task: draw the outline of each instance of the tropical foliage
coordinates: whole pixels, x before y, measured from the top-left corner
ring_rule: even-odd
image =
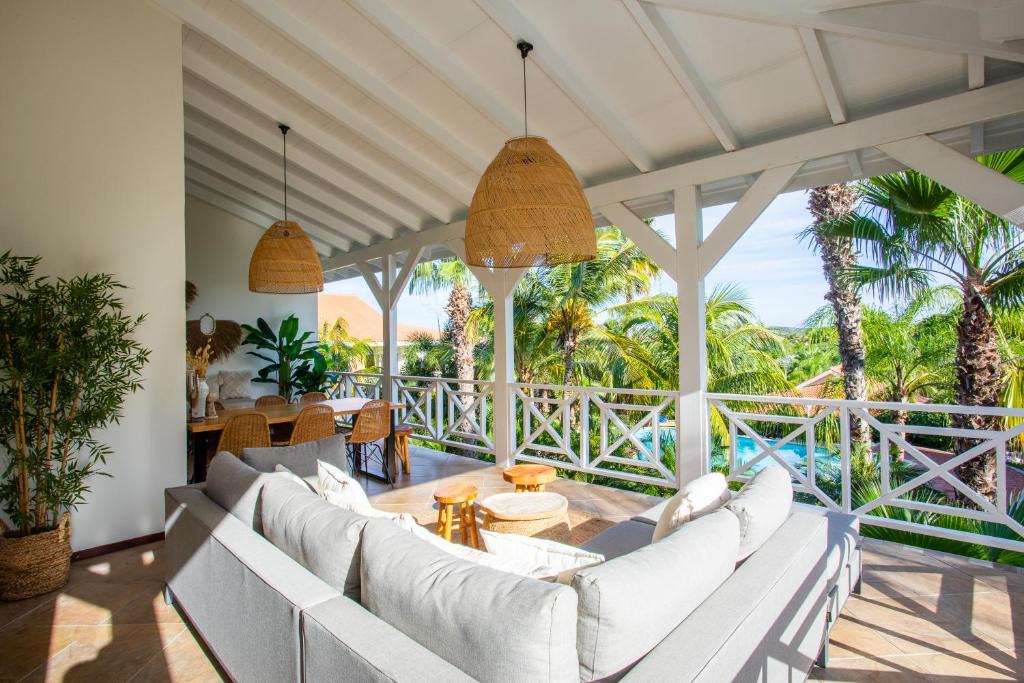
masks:
[[[312,330],[299,334],[299,320],[294,314],[281,321],[276,334],[263,318],[258,318],[256,327],[244,323],[242,327],[246,334],[242,344],[254,346],[257,350],[246,353],[267,362],[267,365],[257,371],[257,375],[252,381],[258,383],[277,384],[278,394],[290,401],[296,392],[321,391],[326,382],[327,363],[315,340],[311,341]]]

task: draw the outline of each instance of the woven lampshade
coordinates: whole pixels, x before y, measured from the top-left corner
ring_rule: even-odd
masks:
[[[265,231],[252,253],[249,270],[249,290],[254,292],[288,294],[322,292],[324,283],[323,272],[318,254],[310,239],[295,221],[276,221]]]
[[[596,237],[590,208],[579,181],[571,168],[543,137],[523,136],[508,140],[482,176],[472,199],[466,223],[465,245],[467,264],[496,268],[511,268],[553,265],[590,260],[596,256]]]

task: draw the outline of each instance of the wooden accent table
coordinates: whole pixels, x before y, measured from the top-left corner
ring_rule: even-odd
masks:
[[[524,492],[522,493],[507,493],[492,495],[480,502],[481,507],[485,513],[485,529],[496,532],[509,533],[548,539],[564,543],[569,543],[571,529],[568,514],[568,501],[564,496],[551,492]]]
[[[438,519],[436,529],[436,534],[451,542],[452,520],[457,506],[459,517],[459,531],[462,544],[475,548],[479,548],[479,540],[477,531],[475,506],[473,502],[477,495],[477,488],[470,484],[455,484],[444,485],[435,490],[433,497],[438,504]]]
[[[557,471],[552,466],[537,464],[520,464],[504,469],[503,474],[504,480],[515,485],[516,492],[543,492],[545,484],[552,482],[557,478]]]

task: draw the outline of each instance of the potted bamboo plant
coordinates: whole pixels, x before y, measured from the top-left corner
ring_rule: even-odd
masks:
[[[85,500],[91,476],[109,476],[101,469],[112,449],[94,437],[95,432],[119,421],[126,396],[140,389],[141,371],[150,353],[132,337],[144,316],[128,316],[117,293],[125,287],[107,274],[82,275],[67,279],[53,279],[36,275],[39,257],[16,257],[7,252],[0,256],[0,480],[0,599],[23,599],[59,588],[67,582],[70,565],[70,512]]]

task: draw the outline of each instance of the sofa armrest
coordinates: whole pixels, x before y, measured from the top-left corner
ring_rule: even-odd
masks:
[[[415,681],[425,683],[472,681],[471,677],[348,598],[340,596],[305,610],[302,615],[301,625],[303,645],[303,680],[315,683],[340,679],[364,681]]]

